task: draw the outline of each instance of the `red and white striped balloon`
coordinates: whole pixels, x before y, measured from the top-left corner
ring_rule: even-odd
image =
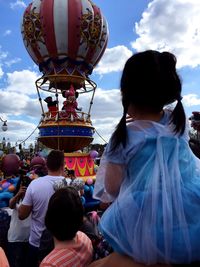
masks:
[[[86,77],[92,73],[93,68],[97,65],[105,50],[108,39],[108,30],[107,23],[99,8],[89,0],[34,0],[26,9],[24,13],[22,25],[22,34],[25,46],[30,56],[44,74],[53,74],[62,72],[63,70],[70,74],[76,74]]]

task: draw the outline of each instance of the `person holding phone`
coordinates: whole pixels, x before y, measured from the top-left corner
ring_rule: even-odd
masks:
[[[30,233],[30,230],[31,216],[30,216],[23,221],[21,221],[18,217],[18,208],[20,205],[24,197],[27,188],[31,181],[31,179],[23,173],[21,173],[20,178],[15,191],[14,196],[10,199],[9,203],[9,207],[13,210],[12,212],[9,230],[8,231],[8,258],[10,265],[10,267],[26,267],[26,259],[28,248],[28,241]]]

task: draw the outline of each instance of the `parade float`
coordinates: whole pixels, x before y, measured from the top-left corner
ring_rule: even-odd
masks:
[[[101,58],[106,48],[108,40],[108,30],[107,23],[100,9],[91,0],[34,0],[26,9],[23,16],[21,31],[25,47],[33,61],[37,64],[42,75],[35,83],[42,114],[40,123],[38,127],[39,131],[39,135],[38,140],[44,145],[49,148],[63,150],[65,153],[65,159],[66,169],[75,171],[75,176],[81,178],[89,185],[95,178],[95,167],[94,160],[97,155],[96,151],[91,151],[87,153],[82,152],[84,148],[90,145],[93,140],[94,128],[92,124],[91,111],[96,88],[96,83],[89,78],[93,70]],[[78,102],[80,97],[86,96],[86,94],[90,94],[87,110],[82,110],[79,106]],[[43,99],[40,93],[46,93],[46,97]]]

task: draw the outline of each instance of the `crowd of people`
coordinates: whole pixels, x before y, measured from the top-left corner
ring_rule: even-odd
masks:
[[[47,262],[42,262],[47,255],[62,244],[69,243],[73,244],[76,233],[72,237],[70,233],[65,239],[53,235],[56,228],[65,235],[61,226],[63,224],[67,226],[67,230],[71,233],[76,230],[77,234],[77,240],[80,240],[80,246],[75,245],[73,249],[75,252],[82,248],[85,242],[89,244],[85,248],[90,247],[87,261],[88,263],[93,260],[108,254],[111,249],[103,239],[97,229],[97,224],[99,220],[99,216],[106,207],[99,205],[100,201],[95,201],[94,211],[87,207],[87,200],[88,188],[93,186],[89,180],[84,181],[80,178],[76,178],[74,170],[67,170],[65,166],[64,153],[58,150],[52,150],[46,159],[37,156],[30,160],[30,166],[21,164],[19,160],[15,161],[18,158],[13,153],[11,157],[6,157],[6,165],[4,161],[5,178],[9,175],[13,172],[13,178],[18,180],[13,196],[8,203],[9,209],[12,210],[11,216],[7,216],[5,222],[9,229],[4,229],[0,235],[7,232],[6,238],[0,244],[4,249],[11,267],[47,266]],[[67,188],[71,192],[72,196],[68,204],[63,202],[63,205],[58,205],[54,212],[60,212],[57,214],[49,215],[51,219],[44,218],[48,214],[48,204],[50,204],[50,197],[61,191],[66,189],[62,194],[58,203],[62,202],[65,198]],[[77,228],[73,212],[76,206],[78,200],[80,205],[76,214],[80,216]],[[76,258],[76,266],[85,266],[83,257],[80,264]],[[1,209],[0,213],[6,215],[7,208]],[[70,223],[70,218],[72,218],[71,227],[68,227],[66,223]],[[12,164],[12,168],[9,163],[10,158]],[[86,194],[84,194],[84,188],[86,188]],[[84,249],[83,256],[87,252]],[[14,176],[19,176],[19,178],[14,178]],[[75,200],[72,206],[72,200]],[[54,222],[50,222],[53,218]],[[68,266],[74,266],[73,264]]]
[[[123,110],[123,115],[113,134],[102,156],[95,183],[93,197],[100,201],[95,210],[88,212],[84,209],[82,183],[74,177],[65,178],[64,153],[58,150],[52,150],[47,157],[46,163],[47,173],[25,185],[21,180],[18,188],[9,202],[9,207],[13,210],[8,235],[8,249],[6,253],[11,267],[65,267],[107,267],[126,267],[190,265],[199,266],[200,258],[200,222],[199,218],[200,210],[200,162],[190,148],[187,121],[182,102],[182,85],[176,70],[176,57],[170,53],[150,50],[134,54],[126,63],[121,78],[121,90]],[[0,253],[3,267],[9,266],[5,255],[1,248]],[[174,103],[173,107],[167,106]]]

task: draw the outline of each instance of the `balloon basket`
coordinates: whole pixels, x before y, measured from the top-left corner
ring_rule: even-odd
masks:
[[[53,149],[57,149],[62,150],[66,152],[73,152],[81,149],[89,145],[93,140],[94,127],[93,127],[89,116],[85,113],[78,113],[78,117],[71,121],[71,118],[61,117],[62,111],[54,117],[49,117],[49,113],[46,113],[38,128],[39,128],[39,135],[38,140],[46,146]]]

